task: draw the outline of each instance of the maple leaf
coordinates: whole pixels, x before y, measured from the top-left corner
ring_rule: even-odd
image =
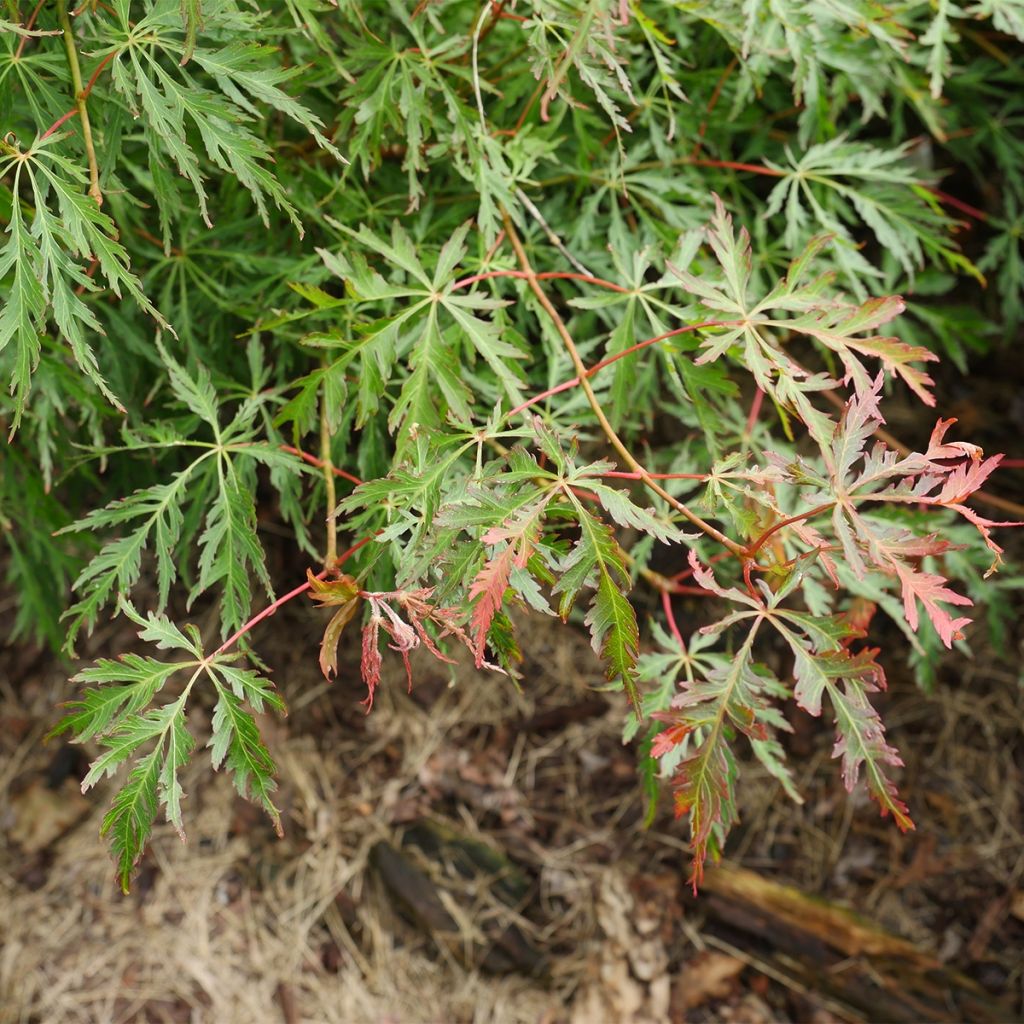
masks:
[[[643,716],[636,679],[636,664],[639,648],[639,632],[635,612],[623,592],[629,585],[629,576],[611,528],[588,511],[570,490],[570,496],[580,528],[579,538],[561,566],[561,576],[554,588],[555,594],[561,594],[559,612],[565,620],[581,590],[596,580],[593,598],[585,621],[590,630],[592,647],[605,662],[609,681],[620,679],[638,717]]]
[[[884,773],[884,765],[901,767],[903,762],[896,750],[886,743],[880,719],[867,697],[868,686],[847,679],[844,689],[832,686],[828,689],[835,715],[837,736],[832,756],[842,758],[842,773],[847,792],[853,792],[863,765],[869,792],[879,805],[883,816],[890,815],[902,832],[914,829],[906,804],[898,798],[896,787]]]
[[[974,602],[950,589],[944,576],[919,569],[918,559],[950,550],[950,544],[936,535],[920,536],[908,529],[863,511],[860,506],[866,501],[900,504],[929,504],[953,509],[974,524],[997,559],[989,571],[995,570],[1001,550],[989,533],[996,526],[1012,526],[1016,523],[998,523],[984,518],[962,503],[977,490],[999,464],[1001,455],[984,460],[979,447],[961,442],[945,442],[945,435],[954,420],[938,421],[925,453],[911,453],[902,457],[879,441],[870,452],[866,451],[867,441],[884,421],[877,406],[883,380],[880,373],[869,389],[851,398],[825,454],[830,471],[834,496],[833,526],[852,571],[863,579],[869,563],[896,578],[900,584],[907,623],[916,631],[919,624],[919,603],[947,647],[962,636],[962,629],[972,620],[953,616],[946,606],[969,606]]]
[[[823,697],[827,695],[833,710],[836,727],[836,739],[833,756],[842,758],[842,776],[847,792],[853,792],[863,765],[870,795],[878,802],[883,814],[891,814],[901,831],[914,828],[906,806],[899,798],[895,786],[885,774],[885,766],[903,766],[898,753],[885,742],[883,726],[868,697],[868,693],[886,688],[884,670],[876,661],[878,649],[868,649],[853,653],[845,647],[820,649],[821,642],[828,644],[832,626],[825,620],[825,630],[812,632],[806,628],[814,621],[797,613],[783,612],[770,620],[793,652],[795,681],[794,696],[801,707],[815,718],[821,715]],[[794,624],[804,628],[803,636],[790,627]]]
[[[337,673],[337,648],[344,628],[353,618],[359,606],[359,587],[355,579],[348,575],[342,575],[338,579],[322,580],[313,575],[312,571],[307,568],[307,579],[310,585],[310,598],[324,607],[337,606],[337,610],[326,627],[320,646],[319,664],[325,678],[329,679]]]
[[[676,815],[689,815],[693,856],[691,882],[696,893],[708,854],[717,850],[715,834],[724,835],[738,819],[735,798],[737,767],[730,741],[736,731],[748,738],[758,759],[796,801],[801,800],[780,757],[781,751],[773,735],[778,730],[789,731],[791,727],[768,699],[788,696],[788,689],[763,666],[755,663],[752,657],[753,644],[762,618],[757,617],[739,650],[727,663],[700,667],[701,675],[688,680],[672,702],[672,710],[656,716],[671,726],[658,737],[656,757],[664,757],[686,739],[696,740],[695,748],[680,762],[672,780]]]
[[[936,359],[929,350],[874,333],[861,338],[902,313],[905,304],[899,296],[877,297],[857,305],[822,296],[823,288],[831,279],[827,274],[806,282],[808,267],[829,239],[826,235],[812,239],[803,253],[793,260],[785,278],[759,300],[750,296],[753,267],[750,238],[744,228],[737,235],[719,197],[715,195],[715,212],[705,235],[721,270],[721,281],[691,273],[668,263],[668,268],[707,309],[727,322],[705,331],[699,363],[718,360],[738,346],[742,352],[741,361],[761,389],[799,417],[819,444],[827,445],[833,422],[810,401],[811,394],[837,386],[826,374],[811,374],[786,353],[781,341],[791,334],[803,334],[838,355],[845,371],[845,380],[858,396],[871,388],[873,378],[861,358],[876,358],[888,372],[903,379],[925,403],[935,404],[928,391],[932,379],[911,364]],[[772,315],[773,311],[795,314],[785,319]]]
[[[486,531],[481,538],[481,543],[488,545],[504,544],[500,551],[485,562],[471,584],[468,596],[471,601],[475,601],[470,624],[476,667],[484,665],[484,653],[491,624],[502,605],[513,568],[524,569],[533,552],[541,531],[541,519],[549,499],[545,499],[520,513],[513,521]]]
[[[495,615],[502,606],[513,565],[525,566],[525,559],[519,560],[515,547],[511,544],[506,544],[497,555],[490,558],[481,568],[470,586],[469,599],[476,602],[473,607],[470,630],[474,640],[474,654],[477,667],[482,665],[488,632]]]
[[[909,625],[916,631],[919,624],[917,602],[920,602],[946,647],[951,647],[954,640],[963,639],[962,629],[972,621],[968,617],[954,618],[943,608],[943,604],[958,606],[973,606],[971,599],[946,587],[947,580],[938,574],[922,572],[907,564],[899,555],[907,553],[907,545],[890,547],[889,561],[901,583],[904,607]],[[929,548],[929,554],[937,549]]]
[[[372,708],[375,692],[381,678],[382,660],[379,648],[380,632],[390,639],[389,647],[401,654],[410,692],[413,684],[412,670],[409,655],[422,645],[437,659],[450,664],[455,663],[439,646],[448,636],[453,637],[475,655],[475,643],[461,624],[459,609],[442,607],[432,602],[433,588],[385,592],[359,592],[370,606],[370,615],[363,629],[361,671],[368,695],[363,702],[368,713]],[[482,659],[480,665],[504,675],[505,670]],[[431,633],[429,627],[436,629],[436,636]],[[394,605],[406,615],[405,620]]]
[[[161,615],[142,616],[124,599],[120,610],[139,627],[139,638],[185,658],[171,662],[129,653],[118,660],[102,658],[74,678],[88,687],[80,698],[67,706],[67,715],[52,733],[74,732],[78,743],[92,739],[101,749],[81,784],[84,791],[128,765],[128,773],[103,820],[101,834],[110,838],[121,888],[127,893],[133,872],[144,851],[160,807],[181,838],[185,837],[181,801],[184,796],[178,774],[191,757],[196,742],[187,727],[187,701],[194,686],[203,678],[216,696],[210,742],[212,766],[216,769],[225,764],[239,793],[263,806],[280,832],[280,815],[271,798],[274,787],[275,764],[259,735],[252,713],[271,707],[283,713],[285,706],[268,681],[255,672],[230,663],[238,656],[219,651],[206,656],[198,628],[189,625],[183,631]],[[187,681],[178,696],[153,706],[167,682],[179,673],[187,673]]]

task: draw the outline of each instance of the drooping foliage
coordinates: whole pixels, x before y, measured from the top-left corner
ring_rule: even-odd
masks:
[[[460,646],[491,687],[516,683],[522,614],[579,618],[623,703],[626,738],[640,737],[645,776],[667,779],[692,833],[695,884],[736,820],[739,769],[748,752],[798,801],[784,746],[794,712],[829,718],[846,788],[860,781],[901,829],[913,827],[895,784],[900,763],[871,700],[885,684],[881,653],[866,640],[876,611],[904,633],[924,680],[939,653],[976,630],[967,611],[1002,558],[985,492],[998,465],[942,418],[918,451],[884,433],[887,400],[944,406],[931,374],[940,355],[959,367],[1013,335],[1023,318],[1024,17],[1019,3],[629,3],[624,0],[531,0],[239,3],[235,0],[113,0],[110,4],[9,0],[0,27],[0,375],[0,417],[9,440],[0,468],[6,574],[19,600],[12,632],[74,650],[105,616],[126,615],[162,656],[130,652],[84,669],[60,726],[97,752],[84,786],[115,775],[120,785],[105,821],[125,889],[160,814],[185,835],[180,771],[206,740],[212,762],[273,817],[274,764],[253,713],[284,708],[256,655],[262,617],[302,594],[326,612],[320,669],[359,696],[341,666],[347,633],[361,631],[361,677],[368,711],[394,655],[414,682],[413,650],[447,661]],[[261,523],[285,524],[308,571],[273,579]],[[200,604],[217,618],[212,640],[174,622]],[[196,701],[213,707],[210,736],[198,736],[187,713]]]

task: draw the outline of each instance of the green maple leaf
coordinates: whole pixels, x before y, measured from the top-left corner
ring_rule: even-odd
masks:
[[[145,618],[124,601],[120,608],[139,628],[139,638],[185,658],[169,661],[128,653],[117,659],[101,659],[72,680],[87,687],[79,699],[68,703],[66,715],[53,734],[72,733],[76,742],[97,741],[103,752],[93,761],[82,785],[84,790],[128,767],[127,779],[119,789],[103,822],[101,833],[111,838],[119,881],[125,893],[154,826],[160,806],[181,837],[185,838],[181,802],[184,795],[177,775],[193,754],[195,740],[187,725],[187,701],[197,683],[208,682],[217,698],[213,721],[212,762],[215,769],[225,764],[239,792],[264,806],[280,832],[280,816],[272,801],[275,765],[259,735],[250,709],[259,713],[269,706],[283,712],[285,706],[268,681],[257,673],[231,664],[236,655],[218,651],[206,656],[198,630],[190,625],[184,633],[163,616],[151,614]],[[163,704],[153,704],[174,678],[184,675],[188,678],[179,694]]]

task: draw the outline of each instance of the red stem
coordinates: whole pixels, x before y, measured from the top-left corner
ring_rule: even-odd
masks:
[[[704,481],[708,479],[708,474],[666,473],[656,473],[652,472],[645,475],[651,478],[665,480],[684,479]],[[636,480],[644,479],[638,472],[615,471],[609,471],[599,474],[603,477],[610,478]]]
[[[517,135],[541,93],[545,84],[542,79],[537,85],[526,104],[523,108],[513,129],[505,129],[499,130],[494,133],[497,136],[513,136]]]
[[[31,30],[43,5],[46,0],[40,0],[37,4],[24,27],[26,33]],[[27,34],[22,36],[16,50],[14,60],[17,61],[21,56],[27,42],[30,37]]]
[[[747,547],[746,552],[749,558],[753,559],[769,538],[777,532],[787,526],[813,517],[834,507],[837,502],[828,502],[803,513],[782,520],[771,527]]]
[[[662,600],[662,605],[672,634],[684,652],[686,651],[686,645],[680,630],[676,621],[672,605],[671,596],[668,590],[662,590],[661,594]]]
[[[694,596],[707,598],[713,596],[713,592],[697,586],[676,585],[672,585],[666,592],[676,595]]]
[[[721,321],[713,320],[685,326],[645,340],[604,359],[589,369],[587,373],[588,377],[611,364],[636,352],[659,342],[675,336],[706,328],[743,326],[744,321]]]
[[[752,403],[744,431],[744,436],[747,440],[752,436],[753,430],[757,422],[761,410],[764,397],[764,391],[758,387]]]
[[[742,321],[708,321],[682,327],[642,341],[595,364],[586,371],[586,378],[590,377],[603,368],[644,348],[672,337],[704,328],[719,327],[742,326]],[[537,395],[513,410],[507,415],[509,419],[537,403],[580,384],[581,378],[577,376]]]
[[[985,222],[989,219],[987,214],[983,211],[945,192],[933,187],[925,186],[927,190],[943,203],[952,207],[971,217]]]
[[[286,445],[280,445],[280,449],[296,456],[309,464],[322,469],[325,465],[324,461],[295,447]],[[364,482],[361,479],[337,467],[332,465],[331,468],[334,474],[358,486]]]
[[[213,657],[223,654],[256,625],[260,622],[274,614],[278,608],[311,589],[312,584],[308,580],[277,599],[249,620],[234,634],[225,641],[214,653]],[[339,556],[333,566],[318,573],[314,578],[321,581],[336,568],[344,564],[353,554],[372,540],[372,536],[363,539]]]
[[[772,177],[786,177],[790,172],[754,164],[740,162],[708,159],[695,158],[687,161],[691,165],[742,171]],[[985,212],[939,189],[929,186],[924,186],[927,190],[943,203],[952,207],[971,217],[984,221],[989,219]]]
[[[711,95],[704,119],[698,130],[698,138],[691,157],[697,159],[701,150],[708,125],[708,121],[717,104],[725,84],[728,78],[738,65],[738,58],[734,57],[721,75]]]
[[[607,280],[584,274],[568,272],[546,272],[535,275],[539,279],[570,279],[596,285],[624,294],[630,293],[628,289]],[[522,271],[506,269],[483,272],[462,279],[452,284],[452,290],[462,289],[480,281],[495,278],[504,277],[522,279],[528,279],[529,275]]]
[[[68,111],[52,124],[40,138],[40,141],[44,140],[54,133],[66,122],[79,113],[77,107]]]
[[[111,60],[117,55],[117,51],[112,51],[102,60],[93,73],[83,92],[83,97],[88,97],[92,90],[99,76]]]
[[[786,177],[788,172],[759,165],[747,163],[699,158],[688,161],[691,165],[725,169],[739,170],[762,175],[776,177]]]
[[[94,71],[82,93],[82,100],[86,99],[90,94],[99,76],[112,59],[117,55],[117,51],[111,51],[100,63]],[[40,141],[46,139],[79,112],[77,106],[64,114],[48,128],[44,134],[40,137]]]
[[[668,578],[672,581],[677,583],[694,575],[694,568],[688,568]],[[714,564],[727,558],[731,557],[731,553],[727,552],[723,552],[708,559],[708,564]],[[701,592],[704,593],[703,589]]]

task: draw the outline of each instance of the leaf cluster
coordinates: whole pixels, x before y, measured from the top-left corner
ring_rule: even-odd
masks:
[[[522,613],[579,620],[616,691],[653,794],[664,779],[692,830],[695,881],[736,820],[745,747],[798,800],[785,746],[794,713],[831,717],[845,786],[863,779],[884,813],[911,827],[893,782],[900,762],[870,701],[885,682],[881,655],[865,638],[900,629],[922,682],[934,678],[937,652],[971,636],[970,604],[983,601],[993,635],[1008,627],[1010,582],[984,582],[1001,561],[1000,530],[974,503],[999,464],[941,420],[921,452],[878,438],[891,394],[928,407],[945,402],[934,364],[943,355],[963,370],[1013,337],[1024,311],[1021,144],[1024,21],[1015,3],[743,2],[625,4],[616,0],[533,0],[516,4],[195,0],[121,0],[79,7],[9,1],[0,31],[0,419],[10,442],[0,463],[4,574],[18,598],[12,633],[71,651],[107,615],[125,615],[166,658],[127,652],[77,673],[82,690],[59,727],[96,753],[86,784],[119,779],[105,825],[125,888],[160,812],[183,832],[181,774],[201,744],[273,818],[273,762],[252,713],[283,708],[257,657],[261,620],[303,593],[325,610],[321,670],[373,704],[389,648],[406,663],[417,648],[445,661],[458,646],[503,686],[517,682]],[[268,557],[268,538],[283,531],[292,567],[286,579]],[[193,735],[188,712],[198,699],[212,706],[210,736]],[[202,608],[218,648],[177,622]],[[361,629],[359,678],[350,679],[343,644]]]

